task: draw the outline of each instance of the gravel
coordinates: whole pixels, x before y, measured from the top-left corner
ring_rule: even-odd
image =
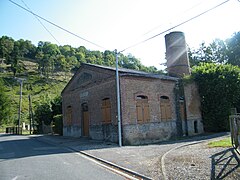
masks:
[[[165,161],[165,165],[166,169],[167,179],[202,179],[200,180],[207,179],[240,179],[240,168],[239,157],[236,153],[232,148],[209,148],[206,143],[202,143],[188,146],[177,149],[168,154]]]

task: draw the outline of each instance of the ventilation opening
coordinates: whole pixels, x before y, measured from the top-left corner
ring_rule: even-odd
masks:
[[[198,133],[198,122],[196,121],[194,121],[194,133]]]

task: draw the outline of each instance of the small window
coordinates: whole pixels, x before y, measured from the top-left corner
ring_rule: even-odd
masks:
[[[69,106],[67,107],[67,111],[66,115],[67,113],[67,118],[66,123],[67,125],[71,125],[72,123],[72,108],[73,107]]]
[[[172,118],[172,113],[170,101],[169,97],[165,96],[161,96],[160,99],[160,106],[161,116],[161,120],[165,121],[167,120],[171,120]]]
[[[148,100],[147,96],[144,96],[140,95],[142,96],[137,96],[136,98],[137,102],[136,105],[137,121],[140,122],[148,122],[150,119],[149,107]]]
[[[102,114],[103,120],[102,118],[103,123],[111,123],[111,106],[110,99],[108,98],[106,98],[102,100]]]

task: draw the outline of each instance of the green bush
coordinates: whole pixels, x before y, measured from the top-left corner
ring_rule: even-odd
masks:
[[[232,107],[236,107],[240,99],[240,68],[236,66],[229,65],[225,65],[210,63],[203,63],[198,66],[194,67],[192,74],[192,78],[194,79],[198,86],[201,99],[201,106],[202,110],[203,120],[205,131],[210,132],[229,131],[229,124],[228,117],[230,114],[230,110]]]

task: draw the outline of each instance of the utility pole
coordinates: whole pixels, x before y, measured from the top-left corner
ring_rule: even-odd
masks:
[[[19,104],[18,119],[18,131],[17,133],[19,136],[20,132],[20,126],[21,112],[22,97],[22,92],[23,80],[22,79],[18,79],[18,80],[20,84],[20,93]]]
[[[31,96],[29,93],[28,97],[29,101],[29,113],[30,127],[30,136],[32,133],[32,124],[33,120],[32,113],[32,105]]]
[[[17,134],[20,134],[20,130],[21,116],[21,111],[22,97],[22,93],[23,81],[26,79],[16,78],[17,80],[20,84],[20,93],[19,104],[18,119],[18,127]]]
[[[30,131],[29,129],[30,135],[33,134],[32,131],[33,123],[33,119],[32,106],[31,93],[32,89],[32,85],[29,83],[27,87],[28,93],[29,107],[29,117]]]
[[[120,148],[122,145],[122,139],[121,124],[121,114],[120,99],[120,88],[119,79],[118,64],[118,54],[117,50],[115,50],[116,58],[116,86],[117,90],[116,88],[117,92],[117,111],[118,125],[118,129],[119,143]]]

